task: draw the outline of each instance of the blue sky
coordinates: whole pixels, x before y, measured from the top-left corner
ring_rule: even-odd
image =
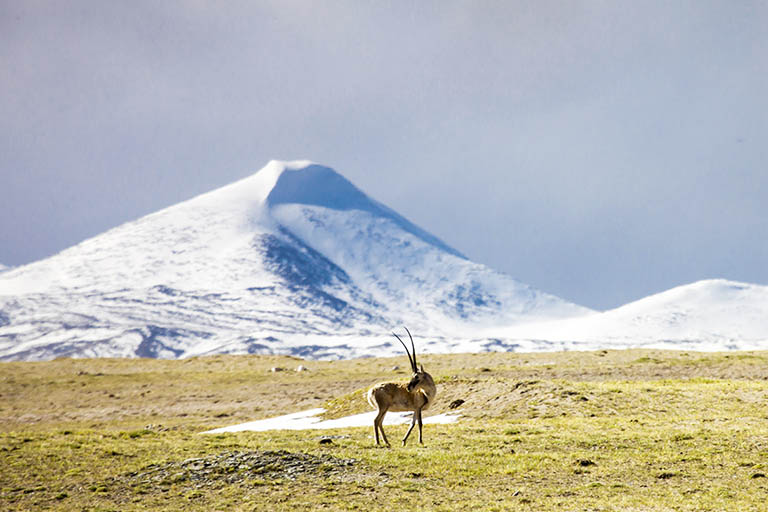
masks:
[[[768,3],[692,1],[319,2],[278,1],[228,2],[225,9],[212,2],[75,1],[69,2],[0,1],[0,264],[17,265],[40,259],[115,226],[251,174],[271,159],[309,159],[335,168],[363,190],[470,257],[546,291],[590,307],[605,309],[684,283],[716,277],[768,284],[768,44]]]

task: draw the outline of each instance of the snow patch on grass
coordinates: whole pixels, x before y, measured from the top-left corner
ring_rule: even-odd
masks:
[[[324,420],[319,416],[326,411],[322,407],[308,410],[281,416],[234,425],[203,432],[205,434],[229,433],[245,431],[290,430],[329,429],[355,427],[372,427],[376,412],[374,411],[336,419]],[[443,424],[456,422],[460,416],[457,411],[450,413],[445,413],[423,418],[423,424]],[[411,422],[412,412],[391,412],[384,417],[384,425],[394,425],[407,423]]]

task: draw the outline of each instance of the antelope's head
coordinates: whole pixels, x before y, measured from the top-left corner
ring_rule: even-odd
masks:
[[[412,352],[409,352],[408,348],[406,345],[398,335],[394,333],[393,334],[400,342],[403,346],[408,356],[412,372],[412,376],[407,386],[407,390],[410,392],[425,385],[434,385],[432,378],[424,369],[422,364],[417,367],[415,348],[412,336],[407,327],[405,329],[409,336],[411,343]]]
[[[420,366],[419,370],[414,373],[413,374],[407,386],[407,390],[410,392],[423,386],[433,384],[431,377],[425,370],[424,372],[423,366]]]

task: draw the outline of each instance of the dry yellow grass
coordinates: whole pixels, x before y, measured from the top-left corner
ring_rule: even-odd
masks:
[[[137,360],[60,360],[42,363],[0,363],[0,508],[11,510],[350,510],[764,510],[768,491],[768,353],[694,353],[651,351],[603,351],[575,353],[423,355],[422,362],[439,383],[438,399],[431,414],[447,411],[451,402],[461,399],[464,419],[455,425],[425,425],[425,447],[379,449],[372,447],[372,428],[345,429],[326,433],[314,431],[199,435],[203,430],[324,405],[333,417],[368,410],[361,392],[380,379],[406,378],[404,358],[321,362],[282,357],[220,356],[177,361]],[[318,443],[324,433],[336,436],[329,445]],[[390,427],[393,438],[401,435],[397,427]],[[310,371],[293,372],[300,363]]]

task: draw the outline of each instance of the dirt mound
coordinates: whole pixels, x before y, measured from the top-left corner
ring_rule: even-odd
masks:
[[[132,486],[143,486],[160,487],[174,485],[196,488],[209,486],[221,483],[233,484],[247,481],[287,479],[294,480],[302,475],[320,472],[327,474],[342,473],[352,468],[358,461],[354,459],[342,459],[327,455],[313,455],[302,453],[294,453],[283,450],[279,451],[227,451],[205,457],[187,459],[183,461],[150,465],[137,472],[128,473],[121,480]]]

